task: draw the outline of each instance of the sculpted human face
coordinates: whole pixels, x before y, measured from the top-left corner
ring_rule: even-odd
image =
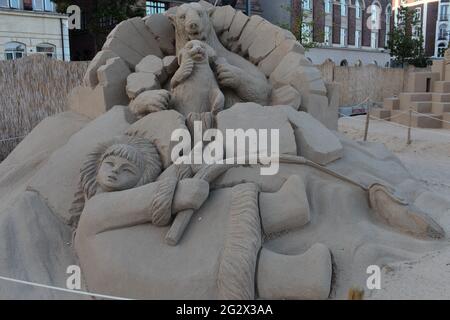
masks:
[[[116,156],[107,156],[103,161],[99,169],[97,177],[97,181],[104,190],[108,192],[126,190],[135,187],[139,181],[143,173],[141,169],[133,163],[123,158]]]

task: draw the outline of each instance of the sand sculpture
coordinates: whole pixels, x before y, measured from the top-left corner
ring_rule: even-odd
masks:
[[[373,112],[375,116],[407,126],[422,128],[439,128],[450,129],[450,70],[448,66],[450,63],[450,53],[447,49],[444,60],[434,60],[432,66],[431,71],[417,71],[413,72],[408,76],[408,80],[405,92],[401,92],[397,97],[386,98],[382,109],[374,109]],[[411,115],[409,114],[411,109]]]
[[[169,10],[167,14],[127,20],[118,25],[88,68],[83,85],[73,91],[70,100],[72,110],[46,119],[33,130],[0,166],[0,268],[2,276],[65,287],[68,266],[79,265],[82,271],[82,290],[128,298],[171,299],[344,299],[350,288],[361,288],[365,298],[448,298],[450,282],[444,275],[449,251],[449,202],[420,186],[396,157],[379,144],[350,141],[336,132],[338,87],[323,82],[318,70],[304,58],[303,49],[290,33],[256,16],[248,17],[230,7],[215,8],[202,0]],[[261,175],[261,164],[231,165],[173,164],[171,133],[177,129],[192,129],[189,118],[203,121],[205,126],[220,129],[278,129],[280,136],[279,172],[274,175]],[[81,298],[85,297],[42,288],[6,283],[0,287],[0,298]],[[368,266],[378,265],[382,272],[381,290],[369,290],[366,286]],[[182,100],[192,96],[175,91],[187,81],[196,103],[189,106],[181,103],[174,109],[173,98]],[[205,70],[212,86],[195,96],[196,86]],[[423,266],[433,264],[433,273],[423,273]],[[201,63],[204,69],[195,78],[195,67]],[[188,63],[184,54],[197,60]]]

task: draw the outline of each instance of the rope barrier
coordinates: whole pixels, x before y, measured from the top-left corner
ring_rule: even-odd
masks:
[[[400,127],[408,129],[409,127],[395,122],[391,122],[383,119],[372,116],[370,116],[372,119],[377,120],[383,121],[387,123],[388,124],[398,127]],[[441,132],[434,131],[425,128],[411,127],[411,129],[415,129],[425,131],[439,135],[447,137],[450,137],[450,134],[448,134]],[[357,119],[350,116],[344,115],[346,114],[338,113],[343,116],[341,117],[343,118],[347,118],[356,121],[361,122],[365,122],[365,120]],[[436,129],[439,130],[441,129]]]
[[[423,116],[436,120],[446,123],[449,123],[450,125],[450,121],[443,120],[429,115],[424,113],[420,113],[412,109],[411,109],[413,113],[418,114],[422,116]]]
[[[59,291],[71,293],[81,295],[85,295],[100,298],[102,298],[114,300],[130,300],[132,299],[120,297],[100,294],[92,293],[84,291],[79,290],[75,290],[64,288],[53,286],[43,284],[27,281],[11,278],[0,276],[0,280],[2,280],[17,283],[43,288]]]
[[[379,118],[385,120],[387,119],[391,120],[396,118],[404,114],[409,113],[409,111],[403,111],[395,115],[389,117],[381,118]],[[371,117],[375,117],[373,116],[371,115]]]

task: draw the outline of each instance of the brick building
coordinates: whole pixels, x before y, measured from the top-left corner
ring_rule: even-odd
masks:
[[[449,0],[421,0],[417,1],[413,0],[393,0],[393,6],[394,14],[396,15],[398,8],[402,6],[410,8],[415,11],[420,23],[424,37],[425,55],[437,58],[444,56],[444,52],[449,44],[449,32],[450,28],[449,15]]]
[[[375,64],[383,66],[389,65],[390,57],[386,49],[388,34],[393,22],[391,0],[282,0],[278,1],[266,0],[260,0],[260,4],[263,11],[263,16],[275,23],[282,23],[287,21],[294,27],[296,17],[302,15],[307,23],[304,27],[312,36],[314,42],[319,43],[318,47],[309,50],[305,55],[314,63],[320,64],[329,59],[337,64],[348,65]]]

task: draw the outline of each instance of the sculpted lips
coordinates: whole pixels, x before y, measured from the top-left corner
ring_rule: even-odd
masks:
[[[191,31],[193,32],[189,32],[188,35],[191,41],[192,40],[202,40],[202,41],[206,40],[206,36],[203,35],[203,31]]]

